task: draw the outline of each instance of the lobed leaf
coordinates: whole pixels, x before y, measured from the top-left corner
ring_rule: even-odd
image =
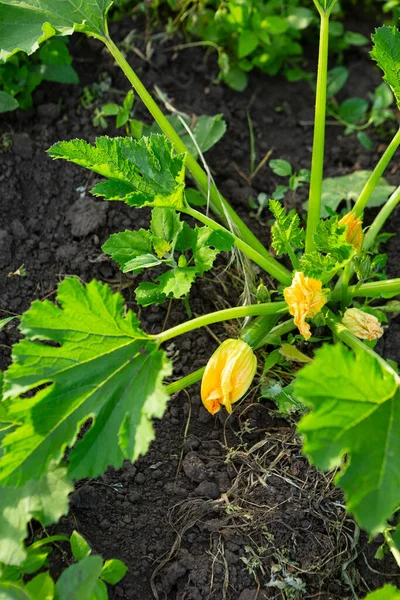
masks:
[[[342,263],[350,259],[354,252],[354,247],[346,241],[346,227],[339,225],[337,216],[328,219],[318,221],[314,238],[317,250],[331,256],[337,263]]]
[[[400,600],[400,590],[391,585],[385,585],[384,587],[377,590],[369,594],[364,600]]]
[[[300,218],[297,212],[293,210],[287,214],[280,202],[276,200],[270,200],[269,207],[276,220],[271,229],[272,237],[272,245],[279,256],[288,252],[288,246],[296,249],[300,249],[304,247],[304,239],[305,237],[304,230],[300,228]]]
[[[192,155],[197,158],[199,155],[199,149],[203,154],[210,149],[222,138],[226,131],[227,126],[222,114],[218,114],[213,116],[202,115],[196,118],[193,126],[191,117],[185,115],[181,118],[177,115],[173,115],[167,116],[167,119],[174,129],[179,133],[182,140]],[[143,135],[157,134],[162,132],[157,123],[154,123],[150,126],[143,127]],[[182,118],[191,131],[191,136],[181,122]]]
[[[21,487],[17,488],[0,486],[0,529],[1,533],[0,544],[0,562],[10,565],[19,565],[28,556],[23,541],[27,536],[27,525],[32,518],[39,521],[45,526],[57,522],[61,516],[68,512],[68,496],[73,490],[73,485],[66,476],[66,468],[55,469],[50,467],[46,474],[37,481],[29,481]],[[31,477],[37,473],[32,472]]]
[[[384,73],[383,79],[391,88],[395,97],[397,105],[400,109],[400,31],[394,26],[382,26],[376,30],[372,37],[373,43],[373,48],[371,52],[372,57]]]
[[[23,315],[20,328],[27,337],[14,347],[12,365],[5,374],[4,396],[10,400],[8,415],[19,425],[3,439],[3,455],[0,461],[0,480],[5,485],[21,486],[32,478],[32,473],[39,480],[47,470],[51,458],[57,462],[61,461],[67,447],[73,447],[69,455],[69,475],[73,478],[94,477],[104,472],[109,465],[119,468],[124,459],[134,460],[146,451],[154,436],[152,417],[162,417],[168,397],[161,381],[171,372],[170,364],[156,343],[140,330],[137,317],[130,311],[123,315],[123,298],[119,293],[113,294],[106,285],[93,281],[85,286],[74,278],[67,278],[58,287],[57,306],[48,301],[34,302],[29,310]],[[84,422],[87,427],[86,434],[75,444],[77,437]],[[30,397],[20,397],[28,391],[37,393]]]
[[[362,170],[344,176],[328,178],[323,181],[321,205],[321,218],[325,218],[336,212],[341,202],[343,201],[355,203],[371,174],[371,171]],[[389,185],[384,178],[381,178],[378,184],[374,190],[368,203],[368,207],[375,207],[380,206],[386,202],[389,196],[393,193],[395,186]]]
[[[332,346],[327,345],[316,351],[314,361],[298,372],[295,387],[295,398],[311,407],[312,411],[302,419],[298,427],[299,431],[304,437],[304,452],[317,467],[323,470],[341,468],[336,480],[345,493],[348,510],[353,513],[360,525],[375,535],[382,530],[400,504],[400,468],[397,457],[400,451],[400,395],[395,377],[383,368],[375,358],[365,352],[355,354],[340,344]],[[343,465],[345,454],[347,458]]]
[[[12,54],[20,50],[30,54],[37,50],[41,42],[56,34],[69,35],[76,31],[80,31],[99,37],[104,37],[106,33],[106,14],[112,3],[112,0],[0,0],[0,60],[4,60]]]
[[[96,196],[101,196],[108,200],[119,200],[125,202],[129,205],[139,207],[147,205],[180,208],[184,206],[185,168],[184,164],[185,155],[176,155],[172,145],[163,135],[152,135],[136,141],[128,137],[110,138],[106,136],[97,138],[94,146],[82,140],[74,140],[55,144],[47,151],[53,159],[64,159],[96,172],[107,178],[106,182],[97,184],[91,191]]]

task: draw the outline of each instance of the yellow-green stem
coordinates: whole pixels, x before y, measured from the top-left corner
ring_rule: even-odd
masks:
[[[400,278],[395,279],[370,282],[364,284],[351,286],[348,289],[348,294],[349,298],[358,297],[369,297],[371,298],[383,296],[390,297],[400,294]],[[340,300],[342,295],[341,289],[336,289],[331,296],[331,302],[336,302]]]
[[[385,541],[395,560],[398,566],[400,567],[400,552],[395,543],[392,536],[391,535],[389,529],[384,530],[384,537]]]
[[[317,82],[314,133],[311,172],[310,189],[306,235],[306,252],[311,252],[315,250],[314,236],[317,224],[320,218],[324,159],[326,107],[327,85],[328,57],[329,29],[329,14],[321,11],[320,16],[321,20],[318,71]]]
[[[235,225],[244,241],[251,246],[262,255],[267,256],[269,255],[265,247],[245,224],[230,205],[220,194],[214,183],[209,181],[209,177],[189,151],[182,140],[168,121],[147,90],[141,81],[111,38],[108,35],[102,40],[124,73],[136,92],[164,133],[174,145],[177,151],[181,153],[186,153],[186,163],[193,176],[200,188],[207,193],[210,187],[210,199],[213,210],[223,219],[227,216]]]
[[[400,127],[399,129],[372,173],[364,187],[354,207],[355,216],[360,216],[363,212],[372,194],[388,165],[390,161],[400,144]]]
[[[214,221],[202,213],[188,206],[181,210],[214,230],[228,231],[234,238],[234,245],[240,250],[249,258],[280,282],[286,285],[290,285],[292,280],[292,276],[289,270],[283,266],[270,255],[265,256],[256,251],[256,250],[241,239],[230,232],[225,228]]]
[[[273,303],[268,303],[237,307],[222,310],[204,315],[183,323],[151,337],[161,343],[191,331],[211,324],[229,320],[249,317],[254,316],[282,313],[286,312],[288,308],[286,302],[275,302]]]

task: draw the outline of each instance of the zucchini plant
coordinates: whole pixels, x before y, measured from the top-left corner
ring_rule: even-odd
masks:
[[[133,461],[146,452],[154,436],[152,420],[163,416],[170,395],[202,379],[202,400],[213,414],[224,407],[229,411],[248,388],[256,370],[254,350],[264,345],[280,346],[286,335],[297,329],[305,340],[313,341],[311,327],[324,326],[332,332],[332,340],[315,351],[310,362],[296,374],[294,399],[310,408],[297,427],[304,440],[304,451],[314,465],[323,470],[338,469],[336,481],[345,494],[348,511],[371,536],[381,534],[400,567],[396,513],[400,505],[400,378],[396,368],[373,351],[374,341],[384,333],[379,318],[383,311],[373,311],[373,299],[388,299],[400,294],[400,279],[377,279],[371,253],[381,229],[400,200],[400,187],[395,188],[365,233],[362,224],[363,214],[400,142],[398,130],[373,172],[369,173],[352,209],[341,219],[335,214],[322,218],[329,19],[336,0],[315,0],[321,24],[314,136],[307,221],[303,228],[299,213],[286,211],[276,198],[269,205],[275,218],[272,233],[274,251],[290,268],[271,255],[235,212],[159,108],[108,33],[107,18],[112,0],[0,0],[0,57],[6,58],[18,50],[33,53],[41,40],[78,31],[103,41],[162,131],[140,139],[99,137],[93,145],[81,139],[57,143],[48,150],[51,157],[75,163],[102,176],[91,192],[106,201],[122,201],[134,208],[153,207],[150,228],[116,233],[103,245],[103,251],[119,264],[123,272],[136,273],[156,266],[165,270],[155,279],[136,287],[138,305],[158,304],[170,298],[186,299],[196,278],[211,269],[218,252],[239,251],[277,282],[273,302],[268,299],[203,315],[155,335],[144,332],[135,313],[125,308],[123,297],[98,280],[85,284],[70,276],[60,283],[56,301],[36,301],[21,318],[19,327],[24,339],[14,346],[11,367],[4,373],[0,409],[0,559],[4,564],[19,565],[26,559],[26,526],[32,517],[46,524],[56,521],[66,508],[72,480],[102,475],[108,466],[121,467],[125,458]],[[202,327],[231,319],[246,319],[239,340],[222,346],[205,367],[169,384],[164,381],[173,374],[173,365],[162,346],[166,341]],[[374,33],[372,54],[400,107],[400,32],[394,27],[383,26]],[[191,176],[218,220],[190,206],[186,193],[186,175]],[[398,598],[400,592],[388,586],[370,598]],[[198,224],[192,228],[181,216],[190,215]],[[386,312],[393,310],[391,303],[383,305]]]

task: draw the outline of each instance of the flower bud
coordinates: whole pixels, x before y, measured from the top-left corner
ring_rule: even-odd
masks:
[[[208,361],[202,380],[201,391],[201,395],[202,401],[206,409],[213,415],[220,410],[221,406],[224,405],[229,414],[232,412],[231,404],[239,400],[246,392],[250,386],[256,372],[257,364],[257,359],[251,347],[246,343],[239,339],[227,339],[220,345]]]
[[[289,312],[294,318],[294,322],[305,339],[308,340],[311,336],[310,327],[305,318],[313,318],[321,309],[327,301],[327,291],[322,289],[322,281],[304,276],[303,272],[296,272],[290,287],[284,289],[284,297],[289,307]]]
[[[346,240],[349,244],[353,245],[357,252],[360,252],[362,248],[364,236],[362,228],[362,221],[360,217],[355,217],[355,214],[353,212],[349,212],[339,221],[338,225],[345,225],[347,229],[346,234]]]
[[[350,308],[345,311],[342,322],[348,330],[358,338],[368,340],[370,341],[378,339],[382,336],[384,332],[378,320],[375,316],[356,308]]]

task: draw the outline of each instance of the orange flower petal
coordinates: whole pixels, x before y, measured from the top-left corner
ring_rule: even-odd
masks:
[[[306,321],[307,318],[313,318],[321,309],[327,301],[327,297],[326,290],[322,290],[322,281],[304,276],[302,272],[297,272],[294,277],[291,286],[284,289],[284,297],[289,307],[289,312],[294,318],[294,322],[305,339],[308,340],[311,336],[310,326]]]
[[[241,340],[228,339],[221,344],[210,358],[207,365],[203,376],[201,390],[201,398],[206,409],[213,415],[220,410],[221,406],[225,406],[227,412],[232,413],[232,404],[241,398],[246,392],[250,386],[255,374],[257,365],[257,360],[250,346]]]

